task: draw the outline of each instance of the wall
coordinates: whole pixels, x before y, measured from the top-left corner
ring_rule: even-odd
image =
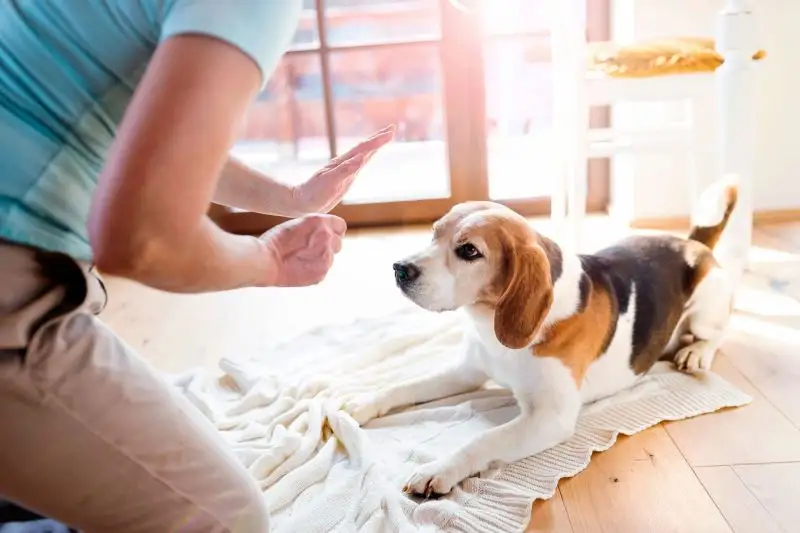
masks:
[[[797,134],[800,118],[800,35],[797,23],[800,18],[800,3],[796,0],[749,0],[758,18],[762,45],[769,55],[760,66],[759,118],[757,124],[756,180],[754,184],[754,202],[756,210],[800,209],[800,183],[797,178],[800,171],[800,141]],[[690,208],[689,162],[685,157],[649,156],[619,157],[614,161],[612,179],[612,202],[614,209],[629,218],[645,219],[687,216]],[[725,0],[612,0],[615,35],[622,41],[672,35],[696,35],[713,37],[717,14]],[[713,117],[708,114],[702,127],[713,126]]]

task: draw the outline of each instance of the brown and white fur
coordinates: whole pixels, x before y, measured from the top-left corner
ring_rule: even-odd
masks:
[[[533,230],[525,219],[509,209],[490,202],[460,203],[434,225],[431,245],[394,265],[397,283],[406,296],[422,308],[438,312],[464,308],[469,319],[461,361],[451,367],[377,393],[356,398],[345,408],[361,423],[397,407],[433,400],[477,389],[490,379],[512,391],[522,411],[515,419],[490,430],[440,458],[417,469],[406,483],[405,491],[426,495],[448,493],[458,482],[493,465],[512,462],[538,453],[568,439],[573,433],[582,405],[630,387],[662,357],[670,357],[681,371],[693,372],[710,368],[732,311],[733,283],[711,253],[736,203],[737,187],[733,182],[720,181],[703,194],[705,225],[695,226],[687,239],[669,236],[632,236],[591,255],[569,254],[554,242]]]

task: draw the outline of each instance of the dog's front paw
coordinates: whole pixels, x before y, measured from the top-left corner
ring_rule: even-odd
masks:
[[[417,468],[408,479],[403,487],[403,491],[408,494],[416,494],[428,497],[435,494],[440,495],[448,494],[462,479],[457,469],[452,467],[445,463],[440,461],[436,461],[422,465]]]
[[[716,354],[714,348],[708,341],[699,340],[678,350],[675,356],[674,360],[677,367],[680,371],[691,374],[696,373],[702,370],[710,370]]]
[[[348,401],[343,405],[342,410],[346,412],[360,425],[362,425],[373,419],[384,415],[386,411],[381,404],[382,403],[377,394],[371,393],[364,393],[356,396],[352,399]]]

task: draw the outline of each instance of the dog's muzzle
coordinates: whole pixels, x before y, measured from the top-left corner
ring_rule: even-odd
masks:
[[[406,288],[416,280],[420,275],[420,269],[411,263],[398,262],[393,264],[394,274],[397,286],[402,289]]]

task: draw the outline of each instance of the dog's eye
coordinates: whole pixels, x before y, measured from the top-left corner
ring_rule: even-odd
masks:
[[[482,255],[476,247],[470,243],[465,243],[455,248],[455,254],[461,259],[467,261],[473,261],[483,257]]]

